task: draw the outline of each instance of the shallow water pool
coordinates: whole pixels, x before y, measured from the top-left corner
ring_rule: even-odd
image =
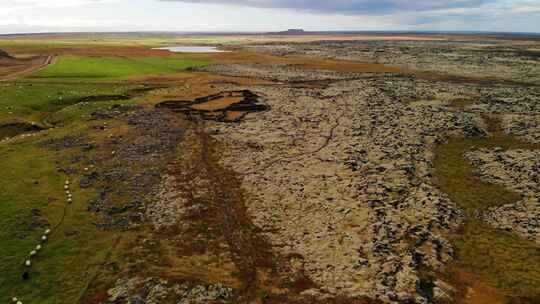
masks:
[[[171,52],[195,53],[209,53],[228,52],[226,51],[220,50],[216,47],[204,46],[171,46],[169,47],[154,48],[156,49],[163,50],[167,50]]]

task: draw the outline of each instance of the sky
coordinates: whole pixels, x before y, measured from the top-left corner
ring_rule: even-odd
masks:
[[[279,31],[291,28],[301,28],[314,31],[329,30],[391,30],[474,31],[540,32],[540,0],[458,0],[452,1],[432,0],[219,0],[0,0],[0,34],[38,32],[123,31]]]

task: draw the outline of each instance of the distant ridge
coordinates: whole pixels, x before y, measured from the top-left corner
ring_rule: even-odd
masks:
[[[308,33],[303,30],[304,29],[288,29],[287,31],[275,32],[271,32],[267,34],[274,35],[304,35]]]

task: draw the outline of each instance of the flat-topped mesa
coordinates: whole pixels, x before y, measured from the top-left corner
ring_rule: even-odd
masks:
[[[295,34],[304,33],[304,30],[302,29],[289,29],[285,32],[292,34]]]
[[[287,31],[283,31],[270,33],[268,34],[281,35],[299,35],[306,34],[306,32],[302,29],[288,29]]]

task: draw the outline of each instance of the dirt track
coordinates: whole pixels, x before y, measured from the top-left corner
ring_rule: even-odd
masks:
[[[29,59],[27,64],[22,65],[23,69],[14,71],[14,72],[9,71],[7,75],[0,75],[0,81],[9,81],[14,80],[22,76],[28,75],[41,70],[52,64],[56,63],[56,55],[48,55],[46,56],[40,56],[30,60]],[[4,67],[0,67],[0,71],[1,73]]]

